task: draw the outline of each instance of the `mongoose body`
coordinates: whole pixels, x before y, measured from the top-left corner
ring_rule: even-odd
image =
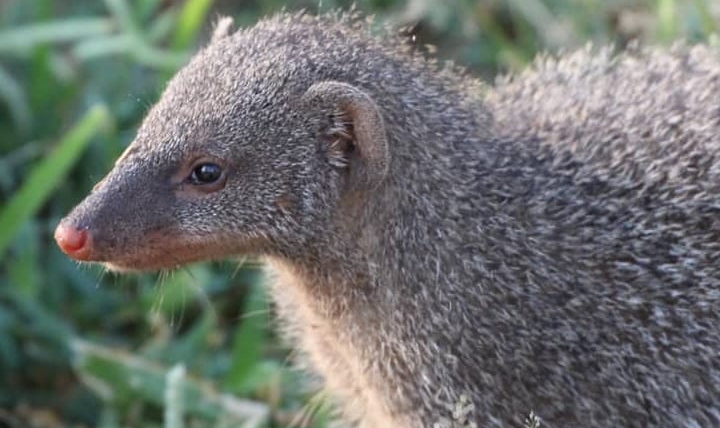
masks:
[[[640,49],[614,57],[608,50],[586,50],[559,59],[541,58],[528,71],[485,88],[458,72],[426,61],[397,39],[373,36],[350,16],[279,15],[233,33],[224,20],[212,41],[171,82],[112,171],[58,227],[55,238],[66,253],[79,260],[100,262],[112,270],[168,269],[192,261],[251,254],[265,260],[272,275],[272,294],[289,335],[338,401],[345,421],[367,427],[494,426],[520,426],[532,410],[546,427],[720,427],[720,54],[713,48]]]

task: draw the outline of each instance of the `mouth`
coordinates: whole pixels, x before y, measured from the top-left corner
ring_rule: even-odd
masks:
[[[212,240],[200,237],[190,239],[178,237],[179,233],[166,233],[158,234],[154,233],[145,236],[143,246],[133,247],[131,251],[121,251],[118,247],[101,260],[95,260],[109,270],[119,273],[165,271],[174,270],[189,264],[207,261],[215,261],[244,256],[255,257],[260,253],[259,249],[263,243],[257,240],[240,241],[241,245],[233,241]]]
[[[54,237],[60,249],[71,258],[77,261],[102,264],[109,270],[119,272],[160,270],[174,268],[190,262],[199,260],[207,256],[207,251],[172,237],[178,235],[169,233],[153,233],[147,234],[137,241],[142,241],[137,245],[131,245],[127,242],[118,243],[114,240],[103,239],[96,231],[88,227],[76,227],[68,222],[62,221],[55,230]]]
[[[136,272],[145,272],[175,270],[183,266],[197,262],[218,260],[232,256],[223,252],[214,250],[205,245],[195,245],[187,242],[183,245],[171,246],[151,246],[139,249],[133,254],[122,254],[115,257],[109,257],[105,260],[99,262],[108,270],[121,273]]]

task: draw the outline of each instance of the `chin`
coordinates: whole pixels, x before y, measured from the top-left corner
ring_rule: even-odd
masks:
[[[167,266],[151,265],[147,265],[127,264],[123,262],[102,262],[103,267],[109,271],[119,273],[145,273],[158,271],[165,270],[171,270],[179,267],[178,265],[171,267]]]
[[[143,258],[145,259],[122,260],[104,261],[100,263],[109,271],[120,273],[148,273],[160,271],[171,271],[198,260],[181,261],[164,259],[162,260],[157,260],[150,258]]]

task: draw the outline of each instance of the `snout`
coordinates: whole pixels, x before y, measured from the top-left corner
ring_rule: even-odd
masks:
[[[60,249],[71,258],[78,261],[100,263],[111,270],[143,270],[170,265],[169,260],[162,263],[157,260],[163,257],[169,258],[179,251],[165,245],[170,240],[168,235],[171,230],[178,230],[176,226],[177,199],[174,193],[175,184],[169,179],[171,167],[157,168],[156,162],[147,160],[127,160],[118,164],[85,199],[80,202],[57,226],[54,237]],[[185,235],[179,234],[174,236],[178,242]],[[183,248],[182,242],[178,247]]]

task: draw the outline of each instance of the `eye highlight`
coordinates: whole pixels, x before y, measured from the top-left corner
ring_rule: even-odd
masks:
[[[188,180],[190,183],[199,185],[216,183],[222,176],[223,174],[222,168],[217,164],[209,162],[205,162],[194,167]]]

